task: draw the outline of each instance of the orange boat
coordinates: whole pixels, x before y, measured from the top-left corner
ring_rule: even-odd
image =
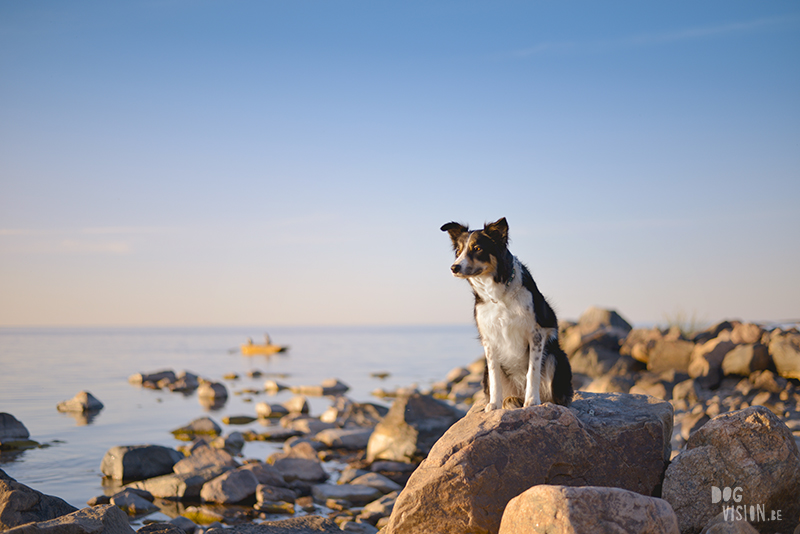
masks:
[[[257,344],[253,343],[252,339],[248,339],[248,342],[240,346],[241,352],[242,354],[247,356],[262,355],[270,355],[287,351],[289,347],[287,346],[276,345],[272,344],[269,335],[265,335],[265,344]]]

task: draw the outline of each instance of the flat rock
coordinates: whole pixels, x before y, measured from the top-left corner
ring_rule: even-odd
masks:
[[[336,523],[330,519],[319,516],[309,515],[300,517],[287,519],[278,521],[266,521],[259,524],[246,524],[236,525],[231,528],[221,529],[209,529],[206,534],[342,534],[342,531]]]
[[[724,375],[736,375],[749,376],[752,372],[766,370],[772,362],[767,346],[758,343],[756,344],[738,345],[731,349],[725,356],[721,365]]]
[[[669,403],[641,395],[577,393],[570,408],[549,404],[524,409],[483,411],[483,403],[476,404],[467,416],[453,425],[435,445],[427,458],[414,472],[398,499],[386,530],[387,534],[458,532],[497,532],[503,511],[510,500],[536,484],[617,487],[649,496],[659,491],[664,470],[670,458],[673,412]]]
[[[132,488],[128,488],[111,497],[109,504],[115,505],[131,516],[145,515],[157,511],[159,508],[150,501],[140,495]]]
[[[363,485],[373,487],[385,494],[391,493],[403,489],[400,485],[388,478],[380,474],[371,472],[360,475],[349,482],[355,485]]]
[[[129,376],[128,381],[134,385],[141,385],[145,382],[157,383],[165,379],[171,382],[176,382],[176,373],[172,370],[161,370],[149,373],[139,373]]]
[[[77,509],[60,498],[44,494],[16,481],[0,469],[0,532],[26,523],[46,521],[75,512]]]
[[[265,484],[259,484],[256,489],[256,498],[257,502],[285,502],[294,503],[298,496],[295,491],[284,487],[278,487]]]
[[[312,486],[312,495],[317,502],[324,503],[330,499],[341,500],[345,500],[355,505],[363,505],[371,502],[381,497],[384,494],[379,489],[370,486],[350,484],[340,484],[336,485],[330,484],[320,484]]]
[[[155,497],[167,499],[199,499],[203,485],[229,469],[217,467],[182,474],[175,473],[134,482],[127,486],[147,491]]]
[[[316,434],[314,439],[323,443],[331,448],[338,448],[354,450],[362,449],[366,449],[373,429],[353,428],[330,428],[322,431]]]
[[[251,471],[256,478],[259,484],[282,487],[285,486],[285,480],[282,474],[272,465],[259,462],[255,462],[251,463],[247,463],[238,469]]]
[[[86,508],[46,521],[26,524],[6,531],[7,534],[130,534],[134,533],[128,522],[128,516],[119,508],[110,504]]]
[[[197,394],[199,398],[214,399],[218,399],[227,398],[228,396],[227,388],[222,383],[216,382],[210,382],[206,381],[206,382],[201,383],[197,389]]]
[[[670,505],[664,500],[617,488],[599,487],[579,487],[539,485],[527,490],[509,502],[503,514],[498,534],[578,534],[594,532],[641,534],[680,534],[677,519]]]
[[[106,476],[116,480],[141,480],[171,473],[175,464],[183,458],[183,454],[172,448],[155,445],[136,445],[134,446],[119,446],[113,447],[107,451],[101,462],[100,470]]]
[[[88,391],[82,391],[77,394],[72,399],[58,403],[57,407],[58,411],[65,412],[96,412],[101,410],[105,406]]]
[[[171,431],[178,439],[192,439],[197,436],[220,435],[222,431],[221,427],[209,417],[201,417],[192,421],[187,425]]]
[[[800,500],[797,495],[800,484],[800,452],[788,427],[769,410],[760,406],[753,406],[746,409],[717,416],[699,429],[689,438],[685,450],[675,457],[666,472],[663,487],[663,498],[669,502],[677,515],[681,532],[685,534],[697,534],[711,520],[729,506],[762,506],[765,510],[767,521],[754,521],[754,526],[761,532],[792,532],[797,525],[800,514]],[[769,521],[771,511],[781,510],[782,522]],[[721,497],[714,503],[713,494],[715,486]],[[723,488],[730,488],[726,500]],[[730,500],[738,495],[740,501]]]

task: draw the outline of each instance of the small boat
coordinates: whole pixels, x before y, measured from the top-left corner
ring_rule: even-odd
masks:
[[[287,351],[289,347],[288,346],[284,346],[272,344],[269,335],[265,335],[265,344],[257,344],[252,341],[252,339],[248,339],[248,342],[240,346],[241,352],[242,354],[247,356],[264,355],[270,355]]]

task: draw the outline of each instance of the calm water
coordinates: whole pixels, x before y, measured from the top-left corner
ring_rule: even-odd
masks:
[[[466,365],[483,353],[472,325],[446,327],[272,328],[269,332],[274,342],[291,346],[289,353],[268,357],[245,357],[232,350],[249,337],[260,343],[264,332],[257,328],[94,329],[0,329],[0,412],[9,412],[26,425],[33,440],[53,446],[0,456],[0,468],[17,480],[47,494],[56,495],[81,508],[89,498],[103,493],[99,465],[106,450],[117,445],[152,444],[178,446],[170,431],[194,419],[208,414],[227,432],[246,428],[263,429],[257,422],[247,426],[227,427],[220,420],[227,415],[255,415],[256,402],[282,402],[292,396],[288,391],[275,396],[232,394],[246,388],[261,388],[266,379],[273,378],[288,385],[317,384],[327,378],[338,378],[351,386],[348,396],[355,400],[388,404],[369,393],[379,387],[390,389],[416,383],[423,387],[439,380],[454,366]],[[134,373],[155,371],[160,369],[187,370],[205,378],[225,382],[230,396],[223,408],[209,413],[193,395],[143,389],[129,384],[127,378]],[[82,390],[88,390],[106,406],[90,423],[55,410],[58,402],[69,399]],[[259,442],[245,444],[244,457],[264,459],[280,445]],[[312,415],[319,415],[331,404],[327,398],[311,399]],[[287,377],[250,379],[245,375],[250,369]],[[391,375],[383,380],[369,376],[374,372],[387,372]],[[222,380],[223,374],[238,373],[239,380]]]

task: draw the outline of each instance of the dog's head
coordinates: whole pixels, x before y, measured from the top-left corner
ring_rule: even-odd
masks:
[[[466,278],[483,275],[497,276],[500,263],[504,261],[507,255],[508,233],[508,224],[504,217],[497,221],[485,224],[483,229],[470,231],[467,226],[454,222],[450,222],[442,226],[440,230],[448,232],[451,238],[456,258],[450,269],[455,277]]]

